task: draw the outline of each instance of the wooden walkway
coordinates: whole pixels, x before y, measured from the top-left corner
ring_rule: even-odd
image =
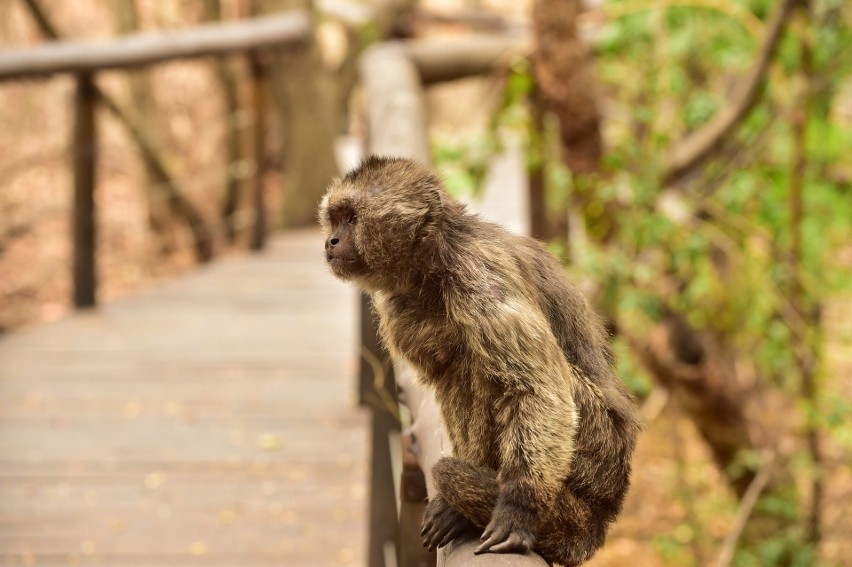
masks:
[[[306,230],[272,240],[267,253],[224,260],[152,291],[0,340],[0,565],[88,565],[140,567],[158,565],[271,565],[304,566],[363,565],[365,559],[367,422],[354,403],[356,356],[356,291],[332,278],[323,264],[320,233]]]

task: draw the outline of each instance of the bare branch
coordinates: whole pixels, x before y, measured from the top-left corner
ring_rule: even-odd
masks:
[[[800,0],[781,0],[775,13],[767,24],[761,49],[756,62],[748,74],[738,80],[728,105],[722,109],[706,124],[686,137],[669,150],[663,170],[662,179],[665,184],[673,183],[710,155],[724,138],[735,128],[754,106],[758,99],[759,88],[782,37],[782,33],[795,5]]]
[[[751,482],[742,498],[732,527],[725,539],[722,549],[715,563],[716,567],[728,567],[731,563],[736,547],[755,506],[761,494],[770,481],[774,460],[773,455],[766,458],[765,463]]]
[[[164,181],[161,185],[170,205],[177,214],[184,219],[193,235],[196,257],[199,262],[206,262],[212,258],[213,250],[210,232],[201,215],[193,205],[185,198],[178,185],[157,153],[154,145],[147,137],[144,129],[110,96],[94,84],[94,90],[98,97],[116,118],[124,125],[139,148],[148,167],[155,171],[158,177]],[[51,39],[60,39],[57,29],[36,0],[24,0],[42,32]]]

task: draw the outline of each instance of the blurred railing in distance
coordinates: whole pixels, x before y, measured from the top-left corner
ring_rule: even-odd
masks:
[[[424,550],[419,532],[427,495],[434,495],[431,478],[425,474],[451,446],[441,423],[437,406],[431,393],[415,383],[411,369],[401,361],[392,361],[378,345],[376,325],[368,298],[363,296],[361,317],[362,357],[359,392],[361,403],[373,409],[373,444],[371,472],[369,566],[426,567],[436,565],[451,567],[479,565],[484,566],[529,567],[546,565],[538,555],[496,554],[474,555],[475,541],[459,539],[434,554]],[[519,38],[484,36],[378,44],[365,53],[361,62],[361,78],[366,91],[366,120],[369,131],[369,152],[413,158],[426,163],[430,162],[422,85],[489,72],[524,47]],[[379,399],[394,400],[394,406],[375,403]]]
[[[206,262],[212,255],[212,232],[176,188],[175,181],[163,167],[150,140],[146,137],[144,128],[98,88],[95,78],[98,72],[110,69],[126,70],[174,60],[203,57],[220,57],[243,53],[249,60],[251,90],[250,107],[243,113],[252,115],[253,163],[227,164],[229,175],[253,177],[251,215],[239,210],[223,221],[233,228],[250,225],[250,249],[258,250],[264,247],[267,215],[262,183],[267,167],[264,157],[265,117],[268,108],[267,75],[264,53],[273,48],[297,44],[306,40],[311,32],[311,20],[305,12],[295,12],[253,19],[240,22],[208,24],[165,33],[139,33],[108,41],[54,41],[35,48],[3,51],[0,55],[0,81],[49,78],[54,75],[70,73],[76,76],[72,133],[70,148],[74,187],[72,232],[73,250],[73,303],[77,308],[96,305],[96,223],[95,190],[97,179],[98,128],[96,121],[96,110],[99,102],[120,119],[136,141],[147,163],[158,169],[158,176],[163,179],[162,195],[173,202],[187,220],[195,242],[197,259]]]

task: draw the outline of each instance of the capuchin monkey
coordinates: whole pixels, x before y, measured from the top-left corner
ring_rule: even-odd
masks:
[[[319,209],[328,265],[338,278],[352,282],[370,294],[379,318],[379,332],[392,354],[408,361],[434,393],[453,446],[454,456],[442,458],[431,470],[437,494],[427,505],[422,532],[425,546],[441,547],[471,529],[482,533],[476,552],[521,553],[533,549],[549,562],[571,567],[585,562],[604,542],[607,530],[620,512],[629,484],[631,459],[640,425],[632,398],[614,372],[614,357],[601,321],[578,290],[567,279],[558,261],[538,242],[479,219],[446,192],[439,178],[425,165],[405,159],[370,156],[346,176],[331,183]]]

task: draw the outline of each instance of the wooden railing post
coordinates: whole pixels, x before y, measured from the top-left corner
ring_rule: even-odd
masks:
[[[371,415],[371,443],[369,505],[368,560],[369,567],[392,567],[385,561],[386,553],[396,555],[396,544],[398,537],[398,523],[392,459],[389,441],[392,434],[399,430],[396,384],[392,366],[385,351],[380,347],[375,317],[368,295],[361,293],[361,354],[359,374],[359,403],[369,408]]]
[[[77,76],[76,89],[74,99],[74,120],[71,146],[74,188],[72,234],[73,248],[73,302],[76,308],[94,306],[96,301],[96,262],[95,258],[96,236],[95,205],[94,195],[96,171],[96,133],[95,114],[97,95],[92,73],[82,73]]]
[[[262,54],[257,51],[253,51],[249,54],[252,88],[252,100],[254,115],[253,136],[254,140],[253,147],[255,166],[253,197],[254,218],[251,231],[250,246],[251,250],[261,250],[264,246],[267,232],[266,209],[264,193],[264,181],[266,170],[265,149],[266,127],[266,118],[268,103],[268,93],[267,68],[262,58]]]
[[[400,482],[399,540],[398,549],[400,567],[435,567],[437,560],[437,553],[424,548],[420,534],[427,498],[427,487],[424,473],[418,460],[416,438],[412,430],[408,429],[402,433],[401,438],[402,468]]]

